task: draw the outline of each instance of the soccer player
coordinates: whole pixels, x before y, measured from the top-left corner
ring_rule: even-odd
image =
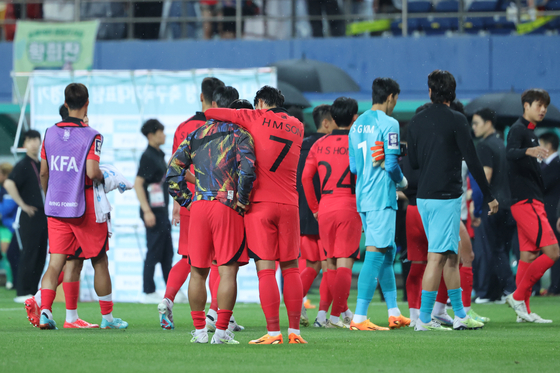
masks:
[[[415,331],[438,330],[446,331],[451,330],[432,320],[432,312],[441,278],[442,270],[455,315],[453,328],[458,330],[482,328],[483,324],[467,316],[463,306],[461,295],[458,252],[461,205],[462,197],[461,162],[463,157],[489,203],[489,214],[495,214],[498,209],[498,203],[493,197],[472,141],[467,121],[464,115],[450,109],[449,105],[455,98],[455,78],[447,71],[435,70],[428,77],[429,94],[433,105],[413,117],[409,124],[407,140],[409,149],[408,154],[413,169],[420,169],[417,198],[417,205],[428,241],[428,261],[423,277],[420,315],[415,327]]]
[[[41,170],[40,174],[42,187],[46,194],[45,205],[45,213],[48,217],[48,223],[50,247],[50,262],[42,281],[41,294],[42,301],[39,328],[44,329],[56,329],[56,324],[52,317],[52,306],[56,293],[57,280],[67,260],[67,255],[78,255],[91,260],[95,273],[94,283],[96,292],[99,298],[102,316],[101,329],[127,329],[128,323],[112,315],[113,304],[112,299],[111,283],[106,252],[108,248],[108,230],[107,223],[96,223],[93,193],[93,181],[103,182],[104,177],[99,167],[102,139],[99,133],[84,123],[82,119],[86,116],[89,103],[88,89],[82,84],[72,83],[65,88],[65,104],[69,111],[69,116],[65,121],[47,129],[44,144],[44,157],[41,162]]]
[[[336,126],[330,112],[330,105],[323,104],[315,107],[312,113],[317,132],[310,135],[303,140],[298,166],[297,178],[298,182],[297,184],[299,200],[300,236],[300,244],[301,258],[306,259],[306,267],[301,272],[301,277],[303,288],[303,294],[306,295],[318,274],[321,269],[323,269],[323,276],[320,287],[320,298],[319,311],[314,326],[319,327],[325,326],[326,320],[326,314],[332,301],[332,296],[328,288],[326,258],[324,250],[319,239],[319,229],[317,221],[309,208],[305,195],[301,181],[306,159],[313,144],[326,134],[330,134]],[[317,200],[321,197],[319,178],[316,174],[313,178],[313,183]],[[303,306],[301,317],[300,324],[304,326],[309,326],[309,320],[305,308]]]
[[[351,125],[357,119],[358,105],[355,100],[345,97],[340,97],[335,100],[331,107],[331,115],[335,122],[337,127],[331,134],[318,139],[312,147],[307,158],[302,177],[302,183],[310,210],[319,223],[319,234],[321,241],[327,252],[328,280],[328,286],[333,298],[333,305],[330,318],[326,323],[326,328],[349,328],[352,317],[344,315],[344,320],[340,320],[341,314],[347,310],[347,301],[352,280],[352,269],[355,259],[359,259],[359,248],[361,236],[361,223],[360,216],[356,210],[355,177],[350,171],[348,153],[348,135]],[[316,197],[313,178],[316,173],[319,174],[322,198],[319,204]]]
[[[519,319],[529,322],[544,322],[542,318],[531,311],[529,302],[533,286],[554,263],[560,257],[560,250],[554,233],[548,221],[544,206],[544,186],[539,163],[546,159],[548,155],[547,149],[539,145],[538,139],[534,132],[537,124],[543,120],[546,114],[550,99],[549,93],[541,89],[529,89],[522,94],[523,116],[516,121],[508,133],[507,146],[507,156],[509,168],[509,176],[512,200],[511,212],[516,222],[518,231],[520,250],[520,259],[516,276],[517,290],[506,298],[508,305],[513,308]]]
[[[158,305],[160,324],[163,329],[174,329],[174,324],[172,310],[175,298],[186,280],[190,272],[190,265],[188,261],[188,253],[187,248],[190,217],[190,212],[186,208],[182,208],[175,201],[173,209],[172,225],[179,224],[180,228],[178,252],[182,257],[172,268],[169,273],[164,298]],[[202,110],[178,126],[174,136],[172,149],[174,154],[181,144],[187,137],[191,133],[206,123],[205,111],[212,106],[212,96],[214,91],[219,87],[225,87],[224,83],[219,79],[211,77],[202,79],[200,99],[202,106]],[[194,187],[195,179],[192,173],[195,169],[191,166],[191,170],[187,174],[189,180],[191,193],[194,193]]]
[[[248,257],[245,244],[243,216],[249,205],[249,197],[255,178],[255,158],[253,141],[249,133],[233,123],[209,120],[205,125],[189,135],[172,158],[167,176],[170,193],[181,206],[190,209],[192,216],[189,229],[189,260],[191,264],[191,279],[189,283],[189,301],[195,329],[191,343],[208,343],[208,337],[204,309],[207,297],[205,284],[213,260],[215,260],[220,273],[218,292],[218,314],[215,333],[212,339],[211,344],[238,344],[228,326],[235,302],[237,293],[236,277],[239,265],[248,263]],[[188,188],[185,173],[193,163],[197,183],[194,197]],[[225,95],[230,91],[238,92],[232,87],[224,87]]]
[[[396,197],[397,189],[406,189],[407,181],[397,163],[397,158],[400,153],[399,122],[390,117],[397,102],[400,89],[397,82],[389,78],[376,78],[372,85],[372,107],[358,118],[352,127],[349,136],[349,161],[350,171],[356,175],[356,194],[357,210],[360,214],[366,238],[366,252],[363,266],[358,279],[358,295],[356,311],[350,326],[350,330],[390,330],[373,324],[367,317],[367,311],[374,294],[378,279],[387,304],[390,328],[399,328],[410,324],[410,319],[403,317],[397,305],[397,292],[393,265],[396,252],[395,237],[397,201]],[[375,141],[384,141],[385,169],[371,165],[371,148],[375,145]]]
[[[279,314],[280,296],[275,277],[276,261],[280,261],[280,266],[284,280],[284,300],[287,310],[289,322],[288,337],[290,343],[307,343],[300,335],[299,325],[303,296],[302,284],[299,272],[297,259],[299,255],[299,236],[298,197],[296,185],[297,166],[304,132],[302,123],[294,117],[289,116],[283,107],[284,97],[279,90],[269,86],[265,86],[257,91],[254,101],[255,110],[209,109],[206,113],[207,118],[236,123],[248,130],[254,138],[257,157],[257,182],[252,194],[250,210],[245,216],[249,256],[255,260],[259,279],[259,291],[261,304],[267,321],[267,334],[256,340],[251,341],[250,344],[280,344],[284,342],[280,331]]]

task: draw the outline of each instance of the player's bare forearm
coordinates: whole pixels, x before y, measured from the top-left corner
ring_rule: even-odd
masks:
[[[86,162],[86,173],[87,175],[90,179],[99,183],[103,183],[104,179],[103,173],[100,169],[99,166],[99,162],[94,160],[88,159]]]
[[[146,194],[144,190],[143,186],[145,179],[139,176],[137,176],[135,180],[134,187],[134,189],[137,195],[137,197],[139,201],[141,209],[144,213],[150,212],[152,210],[151,209],[148,202]]]
[[[3,184],[3,186],[14,201],[20,207],[22,207],[26,205],[20,195],[16,185],[14,181],[10,179],[6,179]]]
[[[41,184],[43,190],[45,194],[47,193],[49,174],[48,163],[44,158],[41,162],[40,176]]]

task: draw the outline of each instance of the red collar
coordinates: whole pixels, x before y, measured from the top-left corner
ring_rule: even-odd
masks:
[[[528,129],[533,130],[536,128],[536,124],[532,123],[531,121],[528,125]]]

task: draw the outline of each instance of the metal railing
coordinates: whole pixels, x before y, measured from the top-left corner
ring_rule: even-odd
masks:
[[[459,12],[449,12],[409,13],[408,8],[408,1],[402,1],[402,12],[386,13],[376,13],[373,18],[357,14],[348,14],[351,7],[352,0],[343,0],[343,6],[339,7],[340,11],[347,14],[313,16],[296,14],[296,0],[268,0],[254,1],[261,5],[261,14],[256,16],[243,15],[243,1],[236,1],[235,16],[220,16],[204,17],[200,14],[193,16],[174,16],[166,15],[150,17],[134,17],[133,4],[154,2],[149,0],[69,0],[57,2],[74,6],[72,21],[77,22],[83,20],[98,19],[101,24],[126,24],[126,38],[134,39],[134,26],[139,24],[154,23],[160,23],[160,38],[164,35],[169,24],[180,24],[181,34],[179,38],[187,38],[187,25],[195,25],[198,29],[203,22],[220,23],[235,22],[235,38],[239,39],[243,38],[243,22],[248,20],[259,19],[263,21],[264,32],[262,38],[274,39],[275,37],[267,34],[267,24],[271,21],[286,21],[291,23],[290,38],[297,38],[297,21],[339,21],[352,22],[382,20],[402,20],[402,36],[409,36],[408,19],[458,18],[458,32],[463,33],[465,29],[465,19],[476,17],[512,17],[505,11],[477,12],[469,12],[464,9],[464,0],[459,0]],[[123,16],[113,17],[90,17],[81,15],[82,5],[92,3],[118,3],[124,6]],[[523,16],[560,16],[560,10],[550,11],[543,11],[531,10],[522,6],[521,0],[516,0],[512,2],[518,6],[514,16],[519,23]],[[279,1],[290,6],[290,14],[285,16],[264,14],[269,4]],[[20,4],[20,20],[27,20],[26,4],[44,4],[45,0],[12,0],[8,3]],[[186,14],[186,3],[199,3],[199,0],[177,0],[173,1],[159,1],[164,8],[174,2],[182,5],[181,13]],[[0,40],[5,40],[4,26],[16,24],[17,20],[11,19],[0,19]],[[52,19],[32,19],[38,22],[53,22]]]

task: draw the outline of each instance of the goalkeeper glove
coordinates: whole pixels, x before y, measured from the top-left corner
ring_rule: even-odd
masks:
[[[372,156],[373,160],[373,166],[375,167],[379,166],[384,169],[385,163],[384,142],[382,141],[376,141],[374,146],[369,149],[373,152]]]

